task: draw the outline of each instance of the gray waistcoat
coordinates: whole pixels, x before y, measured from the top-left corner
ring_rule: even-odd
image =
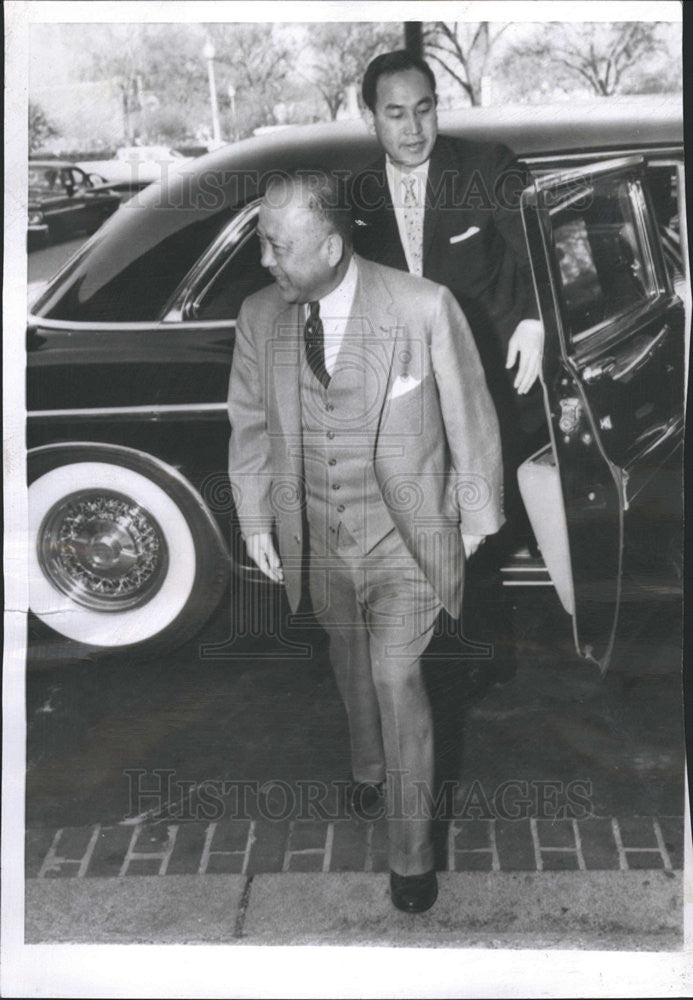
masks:
[[[325,390],[303,358],[300,381],[303,447],[308,523],[312,535],[332,548],[340,541],[345,526],[362,555],[368,553],[394,526],[374,473],[373,462],[378,416],[372,404],[374,397],[373,366],[368,364],[368,353],[358,322],[349,321],[329,386]]]

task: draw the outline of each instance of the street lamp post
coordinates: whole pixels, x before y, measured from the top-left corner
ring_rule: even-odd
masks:
[[[221,138],[214,69],[215,48],[212,40],[208,37],[203,50],[203,56],[207,62],[210,94],[210,100],[212,116],[212,124],[213,140],[217,146],[221,144]]]

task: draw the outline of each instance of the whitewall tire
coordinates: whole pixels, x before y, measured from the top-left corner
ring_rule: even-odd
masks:
[[[199,630],[217,604],[228,575],[228,561],[219,532],[198,495],[176,470],[147,455],[113,446],[85,444],[40,448],[29,455],[29,576],[30,608],[36,617],[60,635],[89,648],[110,651],[147,652],[179,644]]]

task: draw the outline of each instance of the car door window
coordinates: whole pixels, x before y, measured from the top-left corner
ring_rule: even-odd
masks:
[[[57,186],[57,171],[51,168],[47,169],[41,168],[30,167],[28,177],[28,183],[30,188],[39,189],[46,192],[51,191]]]
[[[78,254],[67,264],[61,280],[37,303],[38,314],[45,318],[78,322],[147,322],[167,317],[167,305],[178,288],[188,285],[186,277],[197,265],[228,220],[228,209],[209,213],[163,205],[160,212],[150,211],[148,228],[138,225],[139,217],[147,211],[144,205],[128,202],[128,211],[123,213],[121,224],[105,247],[95,245],[88,253]]]
[[[679,179],[676,163],[649,163],[646,170],[646,182],[654,215],[662,244],[665,262],[674,286],[681,286],[685,280],[681,248],[681,239],[679,219],[678,191]]]
[[[222,263],[196,298],[190,317],[205,320],[236,319],[244,298],[270,283],[272,279],[268,272],[260,265],[260,247],[255,225],[252,224],[237,245],[234,253]]]
[[[71,167],[69,173],[71,182],[75,191],[81,192],[90,185],[86,176],[81,170]]]
[[[243,301],[247,296],[271,283],[272,279],[266,269],[261,266],[259,241],[256,230],[259,205],[257,200],[244,206],[224,229],[187,276],[165,311],[166,321],[204,321],[235,320]]]
[[[71,170],[67,168],[63,168],[60,172],[60,187],[70,196],[76,192],[77,188]]]
[[[580,343],[595,329],[646,304],[658,291],[656,276],[637,209],[638,183],[622,177],[602,177],[590,186],[567,192],[551,210],[555,258],[560,278],[559,291],[562,298],[562,312],[569,341],[574,344]]]

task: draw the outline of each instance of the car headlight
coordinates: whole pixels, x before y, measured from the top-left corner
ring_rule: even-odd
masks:
[[[30,210],[28,216],[28,221],[29,225],[41,225],[44,221],[44,216],[42,212],[37,210]]]

